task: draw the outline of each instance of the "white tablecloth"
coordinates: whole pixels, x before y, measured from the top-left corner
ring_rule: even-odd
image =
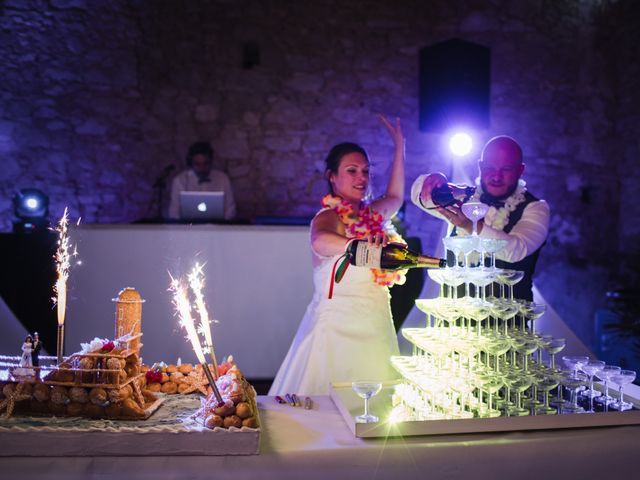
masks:
[[[329,397],[315,397],[315,408],[310,411],[276,403],[273,398],[260,396],[259,401],[263,426],[260,455],[228,457],[203,456],[165,456],[141,457],[124,455],[116,457],[22,457],[0,458],[0,478],[5,479],[162,479],[224,479],[235,480],[257,478],[320,480],[341,479],[465,479],[473,480],[503,478],[539,480],[545,478],[637,478],[636,456],[640,448],[640,426],[635,426],[481,434],[473,434],[380,439],[358,439],[353,436]],[[137,445],[130,445],[130,452],[134,453]],[[0,441],[10,441],[6,436],[0,436]]]

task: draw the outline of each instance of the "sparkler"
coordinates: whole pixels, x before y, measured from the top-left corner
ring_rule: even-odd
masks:
[[[219,404],[224,403],[216,384],[207,364],[203,350],[194,324],[194,320],[191,313],[191,305],[188,297],[188,293],[183,283],[179,279],[175,279],[170,275],[171,280],[170,289],[173,293],[173,302],[179,317],[180,324],[186,331],[187,337],[190,342],[195,354],[203,369],[208,381]]]
[[[204,280],[203,266],[197,262],[188,277],[189,285],[194,296],[196,309],[200,317],[200,323],[198,328],[205,338],[205,348],[208,347],[213,366],[213,376],[217,379],[219,375],[215,351],[213,343],[209,316],[203,296]]]
[[[57,321],[58,325],[57,338],[57,361],[59,365],[63,360],[64,338],[64,329],[66,309],[67,293],[67,282],[69,275],[69,271],[71,264],[71,258],[77,255],[77,251],[76,247],[70,244],[68,233],[68,209],[65,207],[64,213],[55,229],[58,234],[57,250],[54,257],[56,266],[57,278],[54,288],[55,295],[52,300],[57,307]]]

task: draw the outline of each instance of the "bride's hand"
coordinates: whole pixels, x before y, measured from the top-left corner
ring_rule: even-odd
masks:
[[[376,234],[372,234],[366,237],[367,242],[371,245],[383,247],[387,245],[389,239],[388,236],[384,233],[380,233]]]
[[[404,147],[404,142],[405,140],[402,131],[399,117],[396,118],[395,126],[390,123],[382,114],[377,114],[378,119],[382,123],[389,133],[395,145]]]

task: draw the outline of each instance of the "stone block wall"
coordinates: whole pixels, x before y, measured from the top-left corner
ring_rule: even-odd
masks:
[[[443,147],[443,136],[418,131],[418,53],[420,48],[455,37],[491,48],[491,129],[476,133],[477,146],[468,159],[471,171],[482,143],[495,134],[515,136],[524,147],[530,191],[550,202],[553,214],[550,238],[540,260],[538,284],[551,303],[586,341],[591,341],[592,314],[609,285],[629,276],[618,259],[637,250],[638,205],[630,205],[638,178],[638,75],[637,2],[609,0],[594,2],[567,0],[431,0],[376,1],[210,0],[5,0],[0,6],[0,229],[10,231],[13,217],[11,199],[17,188],[39,187],[50,196],[52,218],[57,218],[66,205],[86,223],[125,223],[157,215],[155,180],[169,164],[182,168],[187,145],[196,140],[211,140],[216,152],[215,167],[229,172],[235,191],[240,216],[312,216],[326,190],[322,160],[332,144],[350,139],[367,147],[373,162],[374,186],[380,193],[391,156],[391,143],[373,115],[378,112],[401,118],[407,139],[407,187],[420,172],[451,170],[451,159]],[[440,240],[439,223],[409,204],[406,208],[407,233],[421,237],[426,251],[433,251]]]

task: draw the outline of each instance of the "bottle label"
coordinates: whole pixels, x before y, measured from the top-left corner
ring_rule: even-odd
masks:
[[[367,241],[359,241],[356,246],[355,255],[355,260],[354,265],[363,267],[374,268],[380,268],[381,261],[382,247],[369,244]]]

